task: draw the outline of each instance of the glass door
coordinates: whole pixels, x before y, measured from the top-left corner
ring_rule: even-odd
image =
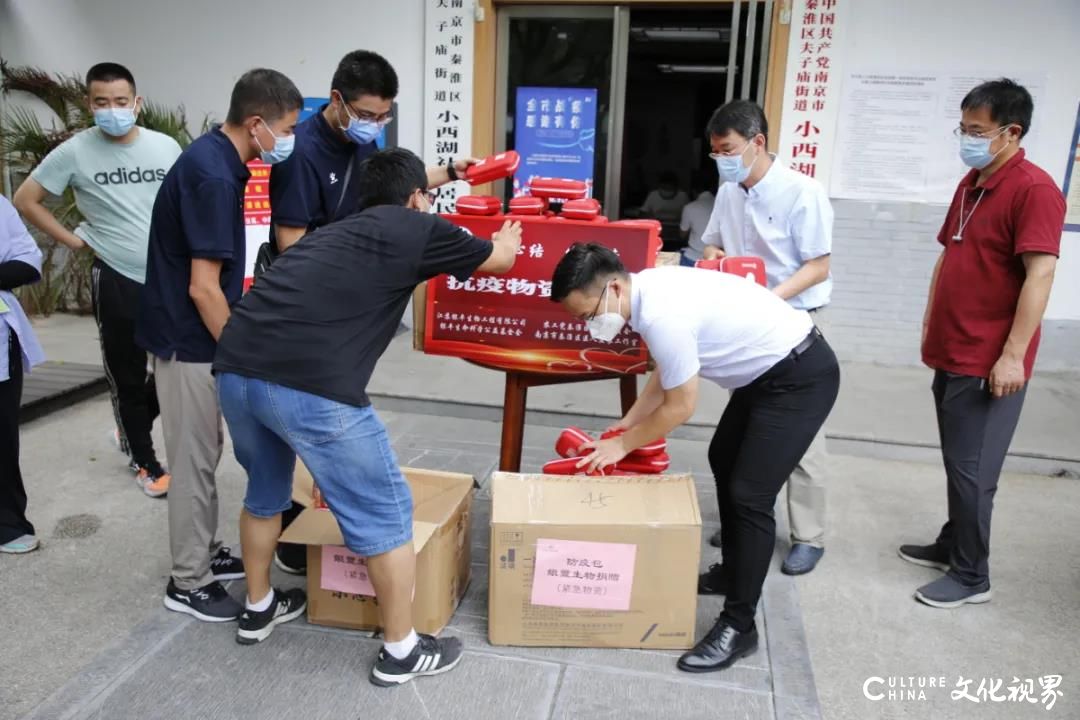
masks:
[[[603,203],[605,214],[614,219],[618,213],[621,166],[622,127],[629,14],[625,8],[616,6],[527,6],[498,9],[497,50],[496,142],[521,154],[523,160],[514,179],[504,183],[504,198],[523,193],[531,177],[554,177],[584,180],[590,185],[591,195]]]

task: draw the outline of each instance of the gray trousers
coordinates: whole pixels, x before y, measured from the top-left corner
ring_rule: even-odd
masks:
[[[217,536],[219,511],[215,473],[223,451],[223,427],[216,386],[209,363],[191,363],[154,358],[154,366],[168,466],[172,476],[168,496],[170,549],[172,558],[172,575],[178,589],[190,590],[204,586],[214,581],[209,559],[223,547]]]
[[[826,443],[826,429],[824,423],[787,481],[787,503],[792,543],[801,543],[820,548],[824,546],[826,513],[826,473],[828,457]],[[816,324],[828,340],[827,311],[824,307],[810,314]]]
[[[1019,419],[1027,389],[1000,399],[993,398],[986,379],[937,371],[932,383],[948,489],[948,520],[943,527],[936,542],[950,553],[950,576],[966,585],[977,585],[989,579],[989,545],[993,502],[1004,461]]]

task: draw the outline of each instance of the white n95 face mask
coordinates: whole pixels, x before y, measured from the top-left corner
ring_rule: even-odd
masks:
[[[608,310],[608,294],[609,284],[604,291],[604,312],[600,313],[586,321],[587,328],[591,336],[596,340],[601,342],[610,343],[619,335],[626,323],[626,319],[619,313]]]

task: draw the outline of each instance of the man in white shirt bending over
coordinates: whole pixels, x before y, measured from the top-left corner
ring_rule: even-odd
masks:
[[[825,331],[825,310],[830,301],[832,286],[830,271],[833,213],[826,191],[816,180],[789,169],[766,151],[768,128],[764,112],[753,102],[738,99],[719,108],[709,121],[707,132],[720,177],[716,203],[703,237],[705,258],[710,259],[720,256],[757,256],[764,260],[769,288],[795,308],[809,312],[817,326]],[[826,499],[825,476],[827,460],[825,432],[822,427],[790,477],[787,492],[792,547],[781,568],[786,574],[797,575],[812,571],[824,552]],[[715,594],[719,586],[705,582],[699,590],[705,594]],[[720,548],[720,532],[711,537],[711,544]]]
[[[714,628],[678,661],[679,668],[690,673],[722,670],[757,648],[755,612],[775,545],[774,504],[779,491],[832,409],[839,387],[839,369],[835,355],[806,312],[797,310],[761,286],[734,275],[696,268],[660,267],[629,275],[613,251],[596,244],[575,244],[560,261],[553,274],[552,297],[574,317],[586,323],[593,338],[608,343],[629,325],[647,344],[657,365],[640,398],[616,426],[625,434],[585,445],[592,451],[580,464],[584,472],[615,464],[633,450],[667,434],[691,418],[697,404],[699,377],[733,390],[709,448],[709,460],[717,485],[724,553],[725,606]]]

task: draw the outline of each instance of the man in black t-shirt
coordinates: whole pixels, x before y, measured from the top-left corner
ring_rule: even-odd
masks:
[[[476,272],[504,273],[511,268],[521,243],[521,224],[508,222],[488,242],[432,214],[424,165],[413,153],[398,149],[373,154],[360,168],[358,186],[364,211],[309,233],[271,266],[236,307],[222,334],[214,364],[222,408],[234,442],[235,454],[249,478],[240,525],[248,589],[247,606],[239,622],[238,641],[247,645],[267,638],[275,625],[298,615],[275,613],[277,592],[269,586],[269,570],[281,525],[280,513],[290,506],[295,459],[298,454],[315,479],[351,550],[366,558],[384,626],[384,643],[371,674],[372,683],[387,686],[451,669],[462,656],[458,639],[417,635],[412,625],[412,598],[415,570],[411,492],[399,469],[385,429],[371,406],[365,390],[373,369],[392,338],[405,305],[418,284],[445,272],[463,281]]]

